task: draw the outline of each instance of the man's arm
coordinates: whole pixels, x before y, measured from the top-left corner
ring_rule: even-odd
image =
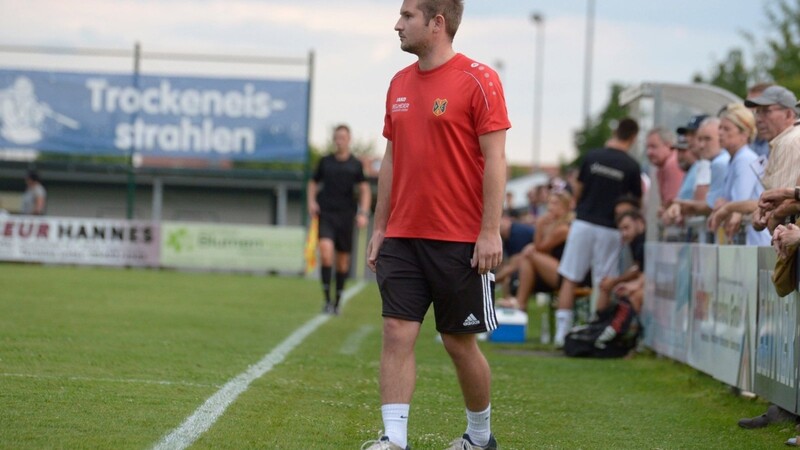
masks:
[[[577,204],[581,197],[583,192],[583,183],[578,180],[574,180],[573,189],[574,190],[573,195],[574,203]]]
[[[478,268],[479,273],[485,273],[500,264],[502,260],[502,242],[499,232],[499,227],[505,190],[506,165],[505,152],[506,130],[499,130],[479,136],[480,147],[485,160],[483,182],[483,209],[480,232],[475,247],[472,260],[472,266]]]
[[[695,187],[695,189],[692,200],[704,203],[709,191],[709,185],[705,184],[706,185],[699,185]]]
[[[367,248],[367,266],[375,273],[378,252],[384,239],[386,229],[389,217],[393,174],[392,149],[392,145],[391,141],[387,141],[386,149],[382,160],[378,178],[378,185],[376,209],[374,217],[373,232]]]
[[[309,216],[313,218],[319,215],[319,207],[316,200],[317,194],[318,186],[317,182],[310,178],[307,185],[307,205]]]
[[[363,228],[368,222],[371,206],[371,190],[368,181],[359,182],[359,207],[357,217],[357,223],[360,228]]]
[[[706,215],[710,214],[712,210],[708,205],[706,201],[688,200],[675,200],[672,205],[679,205],[680,211],[682,215]]]
[[[720,207],[712,213],[709,219],[709,229],[714,230],[728,221],[733,213],[737,213],[745,215],[753,213],[758,207],[758,200],[752,199],[754,200],[745,200],[728,202]]]
[[[34,207],[34,214],[39,215],[43,215],[45,210],[45,206],[46,196],[42,190],[40,189],[35,198]]]

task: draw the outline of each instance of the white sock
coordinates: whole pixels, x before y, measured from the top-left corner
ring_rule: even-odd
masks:
[[[484,411],[478,412],[474,412],[467,409],[466,412],[468,425],[466,432],[469,436],[471,441],[476,445],[482,447],[487,445],[489,441],[491,433],[490,423],[491,407],[491,403]]]
[[[407,429],[409,409],[410,404],[383,404],[381,409],[384,426],[384,433],[389,439],[393,443],[402,448],[407,447]]]
[[[572,327],[574,318],[574,314],[573,310],[569,309],[558,309],[555,314],[556,322],[556,329],[555,342],[563,342],[566,335]]]

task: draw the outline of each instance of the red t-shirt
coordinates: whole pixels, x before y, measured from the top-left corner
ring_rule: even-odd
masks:
[[[484,160],[477,137],[491,132],[510,128],[502,86],[494,69],[458,54],[443,65],[429,71],[421,71],[416,63],[398,72],[391,81],[387,96],[383,135],[392,142],[393,172],[389,220],[385,236],[429,239],[460,242],[475,242],[480,231],[483,202],[483,180]]]

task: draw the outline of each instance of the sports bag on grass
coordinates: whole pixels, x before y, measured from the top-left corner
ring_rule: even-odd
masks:
[[[619,298],[617,304],[597,313],[597,318],[588,324],[572,328],[565,338],[564,352],[567,356],[578,357],[611,358],[623,357],[635,348],[642,333],[642,327],[638,317],[627,297]]]

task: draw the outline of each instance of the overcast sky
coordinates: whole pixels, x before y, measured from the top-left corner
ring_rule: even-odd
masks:
[[[312,49],[316,55],[311,122],[311,142],[323,147],[330,138],[332,127],[341,122],[352,125],[355,140],[374,143],[379,155],[386,144],[381,135],[385,94],[391,76],[416,58],[401,51],[394,27],[402,1],[398,0],[0,0],[0,44],[18,44],[131,49],[138,40],[146,56],[147,51],[166,51],[266,56],[306,57]],[[512,127],[508,136],[507,156],[511,163],[530,164],[533,157],[534,54],[536,30],[530,18],[532,11],[544,16],[544,74],[541,164],[553,164],[574,157],[572,134],[582,124],[585,41],[587,0],[467,0],[464,19],[454,42],[455,49],[481,62],[498,68],[504,84]],[[709,73],[710,67],[733,47],[749,48],[740,31],[745,30],[760,36],[767,32],[765,9],[771,0],[673,0],[662,2],[623,0],[600,0],[596,2],[591,105],[591,113],[597,113],[606,102],[612,81],[632,85],[648,81],[689,82],[695,72]],[[303,69],[257,66],[169,64],[144,61],[142,73],[256,76],[303,76]],[[104,58],[46,57],[0,53],[0,66],[31,68],[44,67],[117,71],[130,69],[130,61]]]

